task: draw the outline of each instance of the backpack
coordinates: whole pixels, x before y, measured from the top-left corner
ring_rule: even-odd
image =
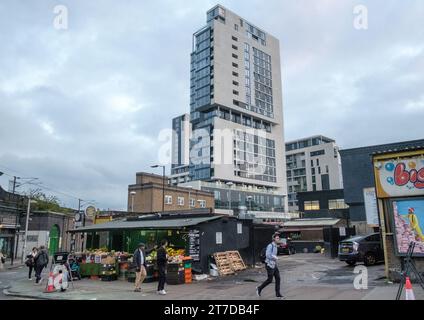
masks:
[[[42,266],[47,266],[49,261],[49,259],[47,253],[45,251],[41,251],[40,253],[37,261],[37,265]]]
[[[266,261],[266,253],[267,247],[265,247],[261,250],[260,255],[260,261],[263,263],[267,262]]]

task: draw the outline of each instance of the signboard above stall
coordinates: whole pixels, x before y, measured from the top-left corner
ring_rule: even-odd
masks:
[[[420,152],[416,152],[392,154],[389,156],[378,156],[374,157],[374,168],[377,196],[379,198],[406,197],[424,195],[424,155],[422,151]]]

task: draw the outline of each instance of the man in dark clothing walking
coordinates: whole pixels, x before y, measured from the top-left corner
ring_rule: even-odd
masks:
[[[157,246],[150,250],[146,250],[145,248],[145,244],[140,242],[138,250],[137,248],[135,252],[134,251],[133,262],[136,268],[136,274],[135,287],[134,291],[137,292],[141,292],[141,285],[146,277],[147,276],[146,257],[150,252],[157,248]]]
[[[277,244],[280,240],[278,233],[273,235],[273,241],[267,246],[266,251],[266,257],[265,261],[268,277],[265,281],[261,286],[257,287],[256,292],[259,297],[263,289],[267,286],[272,283],[273,278],[275,277],[275,290],[277,298],[283,298],[280,292],[280,274],[277,265],[277,254],[278,250],[277,248]]]
[[[46,246],[40,246],[40,249],[34,258],[35,266],[36,280],[36,284],[40,284],[42,270],[47,266],[49,262],[49,258],[48,253],[45,247]]]
[[[166,291],[164,289],[166,281],[166,269],[168,257],[166,252],[166,248],[168,244],[167,240],[163,239],[161,242],[161,246],[157,251],[157,263],[159,276],[158,289],[158,294],[165,295],[166,295]]]

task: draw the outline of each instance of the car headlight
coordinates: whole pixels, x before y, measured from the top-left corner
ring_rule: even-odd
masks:
[[[358,252],[359,244],[360,243],[354,242],[353,245],[353,250],[354,252]]]

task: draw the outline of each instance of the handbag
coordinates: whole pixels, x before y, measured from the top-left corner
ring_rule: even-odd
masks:
[[[33,266],[33,260],[29,258],[27,260],[26,258],[25,265],[29,267],[32,266]]]
[[[4,257],[1,257],[1,262],[4,264],[6,260]]]

